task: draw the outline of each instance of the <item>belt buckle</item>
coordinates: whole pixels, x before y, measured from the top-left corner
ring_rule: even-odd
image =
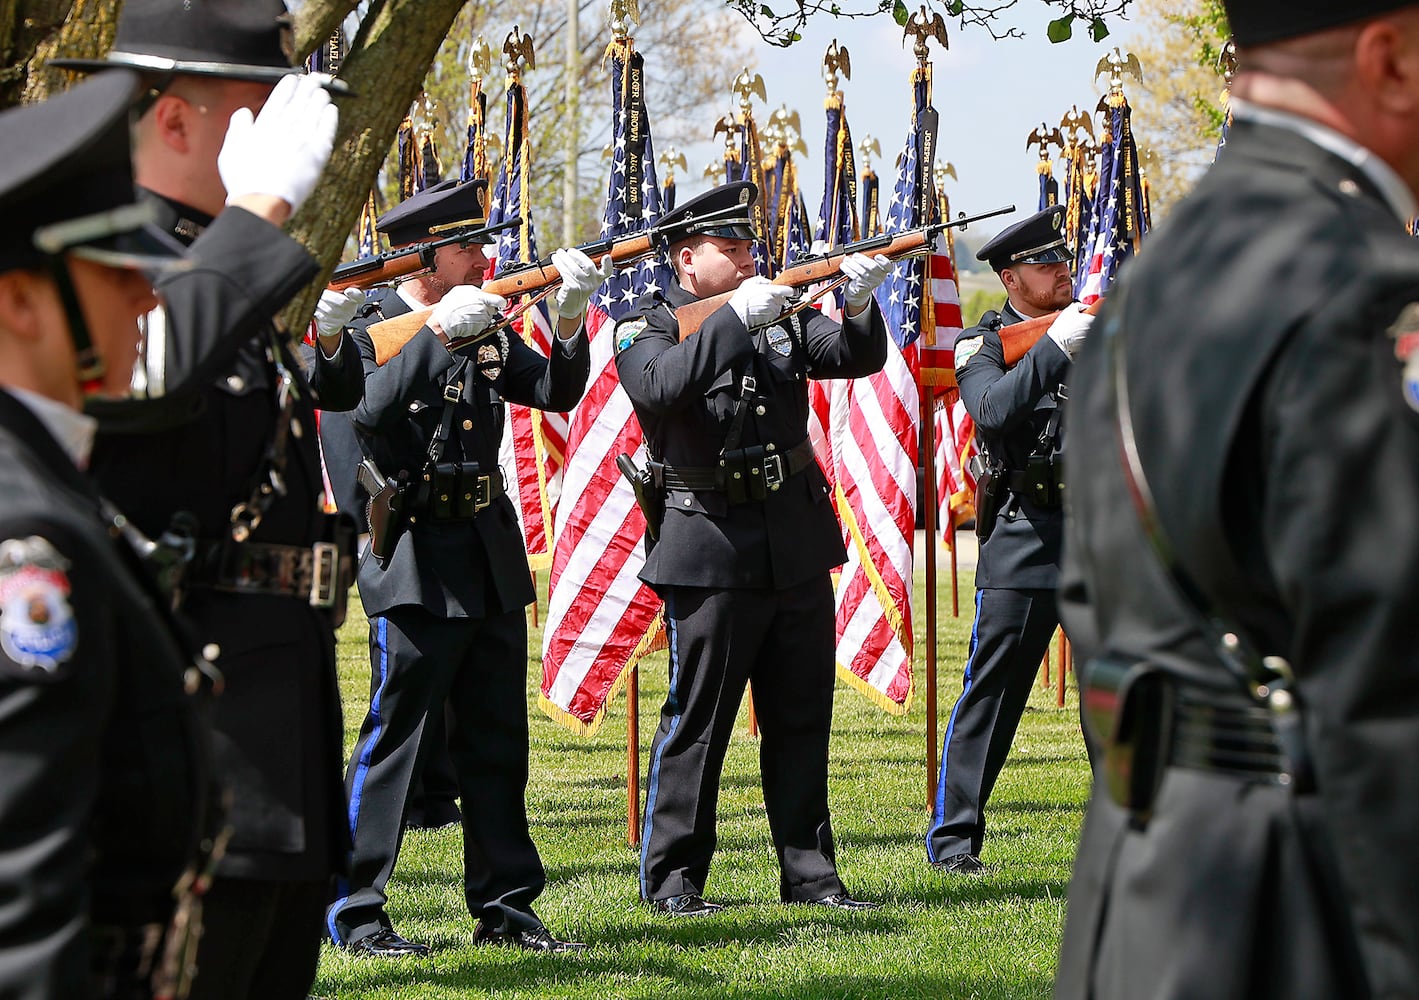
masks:
[[[475,513],[479,513],[490,505],[492,501],[491,476],[486,475],[477,477],[474,492],[474,505]]]
[[[782,453],[776,452],[765,456],[763,463],[765,478],[765,485],[772,491],[777,491],[787,478],[785,462]]]
[[[453,404],[458,403],[461,399],[464,387],[463,382],[460,380],[445,385],[442,394],[443,399],[446,403]]]
[[[339,576],[339,563],[340,549],[336,544],[329,542],[316,542],[312,547],[313,555],[309,601],[311,606],[324,609],[334,608],[336,601],[336,592]]]

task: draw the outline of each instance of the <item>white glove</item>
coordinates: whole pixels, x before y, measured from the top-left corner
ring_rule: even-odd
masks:
[[[1081,345],[1095,317],[1084,312],[1086,307],[1078,302],[1073,302],[1063,310],[1048,329],[1047,334],[1071,360]]]
[[[431,310],[429,325],[437,331],[441,329],[448,339],[476,336],[486,330],[500,319],[507,302],[503,297],[486,292],[477,286],[462,285],[451,288]]]
[[[312,190],[332,152],[339,112],[315,75],[291,74],[279,80],[259,114],[253,118],[250,108],[240,108],[232,114],[223,146],[217,157],[217,169],[227,192],[227,204],[241,196],[252,194],[270,195],[286,201],[294,214]]]
[[[342,291],[324,289],[315,307],[314,319],[318,335],[322,337],[334,336],[352,320],[365,300],[366,294],[363,289],[351,288]]]
[[[551,256],[551,262],[561,276],[562,283],[553,294],[559,318],[574,318],[584,313],[591,295],[614,271],[614,263],[609,254],[604,257],[599,267],[581,250],[573,248],[555,250]]]
[[[890,274],[894,265],[890,260],[880,254],[870,258],[860,253],[853,253],[844,258],[841,267],[842,274],[850,279],[844,287],[844,296],[847,307],[856,311],[866,305],[872,297],[874,291]]]
[[[774,284],[760,275],[754,275],[744,280],[731,296],[728,304],[749,330],[772,323],[782,315],[794,290],[790,286]]]

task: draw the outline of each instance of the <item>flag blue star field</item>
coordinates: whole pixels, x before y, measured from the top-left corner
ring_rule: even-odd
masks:
[[[915,344],[921,333],[920,324],[923,274],[925,261],[920,257],[912,257],[895,263],[891,276],[878,289],[876,294],[891,333],[899,348],[905,349]],[[883,229],[884,233],[896,233],[915,228],[923,223],[921,196],[922,179],[921,156],[922,134],[919,126],[914,126],[898,159],[898,172]],[[925,109],[925,81],[915,83],[918,115],[914,116],[914,122]]]
[[[1101,149],[1100,177],[1088,243],[1086,265],[1076,277],[1076,299],[1090,305],[1106,294],[1124,261],[1135,253],[1147,229],[1137,150],[1131,129],[1131,110],[1125,100],[1111,111],[1111,125]]]

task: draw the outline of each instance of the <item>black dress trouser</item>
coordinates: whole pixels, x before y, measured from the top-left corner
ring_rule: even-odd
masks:
[[[449,704],[448,744],[462,799],[465,898],[470,912],[499,932],[541,926],[530,905],[545,885],[545,872],[529,832],[524,800],[528,777],[527,656],[526,616],[521,608],[485,619],[439,618],[417,606],[400,606],[370,620],[371,680],[370,706],[354,748],[346,777],[353,848],[350,878],[340,881],[326,924],[332,939],[345,945],[391,925],[385,912],[386,886],[399,854],[411,783],[425,755],[423,730],[431,705]]]
[[[980,854],[985,830],[985,807],[1008,754],[1042,658],[1059,623],[1056,596],[1054,589],[978,589],[977,606],[964,678],[964,688],[952,712],[944,738],[936,795],[926,843],[928,858],[933,864],[963,853]]]
[[[746,685],[750,681],[760,732],[760,764],[767,815],[781,871],[781,900],[808,901],[844,890],[837,874],[827,795],[827,766],[834,686],[835,613],[830,577],[826,575],[783,590],[663,587],[670,658],[670,687],[651,752],[644,822],[640,885],[642,899],[653,900],[689,893],[702,894],[716,841],[715,814],[724,757]]]

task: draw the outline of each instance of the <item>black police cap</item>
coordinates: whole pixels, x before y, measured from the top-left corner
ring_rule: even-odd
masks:
[[[757,238],[750,211],[758,195],[756,186],[750,181],[738,181],[716,187],[687,201],[662,217],[656,227],[667,243],[672,245],[694,236],[709,236],[738,240],[752,240]]]
[[[376,222],[376,229],[385,234],[394,246],[420,242],[447,234],[456,227],[483,225],[486,221],[487,182],[481,178],[459,184],[456,180],[443,181],[412,196],[379,217]],[[495,237],[485,232],[473,234],[469,242],[492,243]]]
[[[295,63],[294,20],[282,0],[125,0],[118,20],[114,44],[105,59],[54,59],[50,64],[62,68],[92,70],[120,65],[162,78],[180,74],[274,83],[284,76],[304,70]],[[330,80],[324,85],[333,92],[348,93],[348,87],[341,81]]]
[[[1037,213],[1007,228],[983,245],[976,253],[977,260],[986,261],[996,271],[1022,264],[1042,264],[1068,262],[1073,260],[1061,231],[1064,212],[1063,207],[1055,206]]]
[[[1291,38],[1358,21],[1402,8],[1416,5],[1414,0],[1266,0],[1222,0],[1234,38],[1239,47],[1254,46]]]
[[[129,111],[143,84],[140,76],[127,70],[113,70],[99,74],[43,102],[17,107],[0,114],[0,204],[0,216],[5,222],[0,241],[0,270],[38,267],[48,259],[68,252],[119,267],[160,267],[183,258],[183,247],[152,224],[155,213],[152,204],[136,204],[131,168]]]

